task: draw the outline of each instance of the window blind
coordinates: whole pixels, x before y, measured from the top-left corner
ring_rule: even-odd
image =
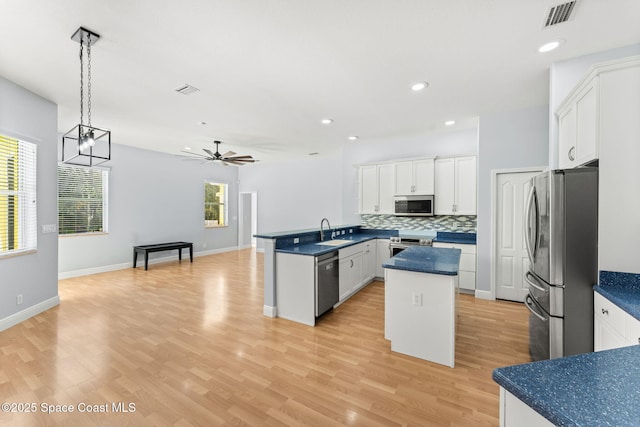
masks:
[[[0,135],[0,256],[37,249],[37,215],[36,192],[37,148],[35,144]]]
[[[58,226],[60,235],[102,232],[107,232],[107,197],[108,171],[100,168],[91,168],[63,165],[58,165]]]

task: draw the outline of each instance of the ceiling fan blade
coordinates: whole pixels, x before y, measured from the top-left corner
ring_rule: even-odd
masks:
[[[242,156],[237,156],[227,157],[227,158],[235,160],[240,159],[250,159],[254,158],[250,155],[244,155]]]
[[[215,159],[216,158],[215,154],[210,150],[205,148],[202,150],[204,151],[211,156],[211,157]]]
[[[230,160],[223,160],[221,161],[225,164],[231,164],[240,166],[244,164],[244,163],[236,161]]]
[[[181,151],[182,153],[189,154],[191,156],[196,156],[205,158],[207,157],[209,157],[198,153],[196,153],[189,151]]]
[[[222,157],[230,157],[235,155],[236,153],[232,151],[229,151],[227,152],[223,154],[222,153]]]

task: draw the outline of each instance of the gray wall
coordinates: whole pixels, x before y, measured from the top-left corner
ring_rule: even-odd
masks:
[[[554,63],[550,68],[549,118],[549,164],[551,169],[556,169],[558,166],[558,126],[555,112],[559,106],[569,93],[582,78],[593,64],[640,54],[640,44],[630,46],[596,53]]]
[[[100,235],[59,237],[59,269],[61,277],[125,267],[132,261],[132,245],[174,241],[185,241],[194,242],[194,252],[205,252],[237,247],[238,167],[226,167],[218,163],[202,164],[198,161],[185,160],[178,156],[121,145],[113,145],[112,161],[103,164],[111,168],[109,180],[108,234]],[[204,229],[204,180],[209,180],[229,184],[229,227]],[[162,257],[176,254],[160,253],[154,257]],[[117,139],[117,129],[113,129],[113,137]]]
[[[477,279],[476,286],[479,291],[491,291],[490,275],[491,269],[491,237],[493,232],[491,224],[491,171],[495,169],[504,169],[546,166],[548,161],[548,105],[481,116],[479,126],[478,188]]]
[[[57,109],[56,105],[0,77],[0,133],[38,144],[37,163],[37,198],[38,248],[36,253],[0,259],[0,321],[21,311],[42,303],[50,302],[58,297],[57,275],[57,265],[58,251],[56,233],[41,234],[42,224],[57,224],[56,191],[56,167]],[[16,305],[16,297],[19,293],[23,295],[23,303],[20,307]]]

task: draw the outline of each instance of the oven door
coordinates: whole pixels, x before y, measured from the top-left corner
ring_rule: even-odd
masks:
[[[545,311],[551,315],[560,317],[564,316],[563,299],[564,288],[557,286],[553,286],[547,283],[530,270],[525,275],[525,281],[528,286],[529,293],[532,297]]]
[[[398,254],[408,247],[404,245],[395,245],[391,244],[389,247],[390,251],[390,256],[392,257]]]

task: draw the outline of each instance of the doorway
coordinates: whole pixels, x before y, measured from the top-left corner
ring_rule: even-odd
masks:
[[[523,302],[528,290],[527,286],[524,280],[524,275],[528,270],[529,262],[525,246],[523,224],[526,199],[531,188],[530,179],[543,171],[544,167],[536,168],[501,170],[492,171],[492,258],[491,281],[495,298]]]
[[[239,219],[238,224],[238,245],[239,249],[252,247],[256,247],[257,240],[254,236],[257,232],[257,192],[239,192],[239,206],[238,213]]]

